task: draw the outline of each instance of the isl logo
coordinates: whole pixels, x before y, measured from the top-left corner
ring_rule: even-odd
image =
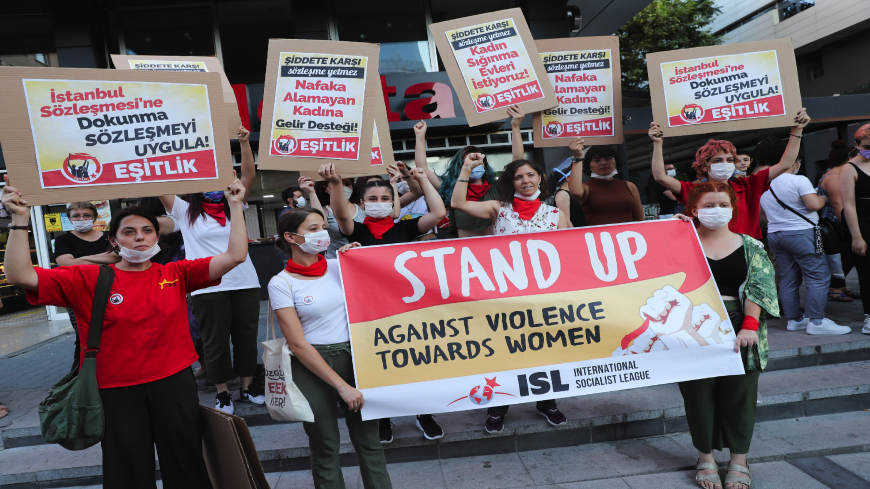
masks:
[[[683,121],[689,123],[695,123],[699,122],[703,119],[704,115],[704,110],[700,105],[696,104],[687,104],[681,109],[680,116]]]
[[[495,104],[495,98],[491,95],[483,93],[479,96],[475,103],[477,104],[480,109],[487,110],[492,108]]]
[[[278,139],[273,141],[273,146],[276,152],[283,154],[291,154],[296,150],[298,145],[296,139],[291,136],[287,135],[281,135]]]
[[[491,379],[484,378],[484,382],[477,385],[471,388],[468,395],[460,398],[448,404],[449,405],[467,398],[474,404],[478,406],[482,406],[491,402],[496,394],[517,397],[512,394],[504,392],[498,392],[494,389],[501,386],[496,381],[496,376]]]
[[[102,172],[102,164],[93,156],[86,153],[68,153],[68,157],[64,161],[61,170],[63,175],[69,180],[75,183],[89,183],[99,178]]]
[[[546,134],[550,137],[557,137],[561,136],[564,131],[564,126],[560,123],[556,121],[552,121],[545,126]]]

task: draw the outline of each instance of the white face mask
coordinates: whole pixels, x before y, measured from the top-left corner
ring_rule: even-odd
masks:
[[[710,166],[710,170],[708,173],[711,179],[722,182],[728,180],[734,173],[735,169],[735,165],[732,163],[715,163]]]
[[[350,199],[353,192],[353,189],[348,187],[343,187],[344,192],[346,199]]]
[[[590,173],[592,178],[601,179],[609,179],[613,177],[619,173],[616,169],[609,174],[607,175],[600,175],[594,172]]]
[[[303,237],[306,241],[298,246],[301,250],[307,253],[314,254],[318,254],[328,249],[331,242],[328,232],[325,230],[315,232],[304,235],[302,235],[295,233],[290,233],[292,234]]]
[[[120,247],[120,251],[119,253],[120,257],[131,263],[142,263],[149,260],[155,255],[160,252],[160,248],[157,242],[155,245],[147,250],[142,251]]]
[[[528,201],[532,201],[536,200],[539,196],[541,192],[542,191],[538,190],[535,193],[530,196],[527,197],[522,195],[518,192],[515,192],[514,197],[523,200]]]
[[[376,203],[364,203],[364,211],[367,216],[373,218],[384,218],[388,216],[392,213],[393,207],[393,203],[388,202]]]
[[[82,220],[80,221],[71,221],[75,231],[83,233],[91,231],[93,227],[94,220]]]
[[[717,230],[727,225],[730,221],[732,217],[732,209],[730,208],[714,207],[716,208],[706,208],[698,209],[698,218],[702,225],[707,228],[713,230]]]
[[[406,181],[401,181],[397,183],[397,190],[400,195],[404,195],[405,193],[409,192],[409,185]]]
[[[666,175],[671,177],[675,177],[676,175],[676,170],[674,169],[668,169],[670,170],[666,170]]]
[[[298,197],[300,198],[296,199],[296,203],[299,208],[305,207],[306,203],[306,201],[304,197]]]

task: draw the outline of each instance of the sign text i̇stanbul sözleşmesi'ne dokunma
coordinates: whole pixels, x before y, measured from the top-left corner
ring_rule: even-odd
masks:
[[[692,225],[678,221],[656,221],[518,235],[506,235],[447,242],[438,241],[354,249],[340,256],[342,279],[346,296],[357,386],[365,395],[364,419],[475,409],[489,403],[493,406],[611,391],[744,372],[739,354],[733,351],[734,333]],[[395,283],[395,292],[371,299],[371,283]]]

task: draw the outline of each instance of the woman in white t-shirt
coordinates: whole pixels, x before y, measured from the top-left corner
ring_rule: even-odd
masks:
[[[800,160],[796,160],[790,169],[770,182],[770,190],[763,193],[760,202],[768,221],[767,236],[769,246],[776,258],[776,266],[779,278],[778,286],[783,315],[787,320],[787,330],[792,331],[806,330],[806,334],[847,334],[852,330],[848,327],[838,325],[824,316],[830,277],[830,271],[825,253],[816,254],[815,227],[819,219],[817,211],[825,207],[826,199],[818,196],[810,181],[804,176],[795,175],[800,166]],[[803,281],[806,285],[806,294],[803,314],[800,309],[800,286]]]
[[[233,398],[228,389],[228,382],[238,376],[241,378],[240,401],[261,405],[265,403],[263,388],[251,384],[257,368],[257,340],[259,316],[260,283],[249,255],[244,262],[225,275],[220,285],[192,292],[190,305],[199,326],[202,339],[207,379],[218,388],[214,407],[231,415],[234,411]],[[194,259],[217,255],[227,250],[230,228],[227,224],[230,218],[227,204],[222,192],[204,192],[188,195],[183,199],[175,195],[161,195],[160,199],[184,239],[186,259]],[[242,159],[240,180],[245,189],[245,208],[255,176],[254,158],[248,141],[250,133],[241,126],[238,131]]]
[[[379,436],[377,420],[362,421],[360,410],[364,403],[363,394],[356,388],[350,346],[349,327],[338,261],[325,259],[322,254],[330,245],[327,222],[320,211],[299,209],[286,212],[279,218],[277,247],[290,257],[284,270],[270,280],[268,288],[271,304],[277,316],[280,328],[293,355],[291,367],[294,381],[308,402],[314,414],[314,423],[302,423],[309,440],[315,488],[344,488],[339,456],[341,440],[335,406],[337,401],[345,411],[345,422],[360,461],[360,470],[364,487],[368,489],[392,488]],[[352,243],[340,248],[340,253],[360,244]]]

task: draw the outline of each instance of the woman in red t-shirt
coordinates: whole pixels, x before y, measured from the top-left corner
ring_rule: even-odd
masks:
[[[247,255],[247,236],[242,211],[244,188],[237,178],[224,191],[233,217],[227,251],[216,256],[194,260],[183,260],[163,265],[149,261],[160,249],[158,245],[159,224],[152,212],[140,207],[127,207],[114,215],[108,233],[109,242],[121,259],[113,268],[115,276],[105,314],[96,371],[105,417],[103,448],[103,483],[105,488],[153,488],[155,477],[154,451],[156,446],[162,477],[166,486],[192,488],[212,488],[202,454],[201,427],[197,389],[190,366],[198,357],[189,333],[186,293],[219,284],[222,276],[244,261]],[[2,193],[2,205],[13,215],[6,251],[5,270],[8,283],[26,288],[28,300],[33,304],[62,306],[73,309],[77,317],[82,346],[86,348],[99,265],[77,265],[53,269],[33,268],[27,235],[30,209],[20,192],[9,184],[5,175],[6,185]]]
[[[794,118],[795,125],[791,129],[788,145],[778,164],[750,175],[732,179],[734,175],[737,152],[735,146],[729,141],[711,139],[697,151],[693,165],[701,179],[713,182],[728,182],[736,193],[737,199],[736,203],[737,217],[729,223],[729,229],[735,233],[748,235],[756,239],[763,239],[759,221],[761,196],[769,187],[771,181],[792,167],[798,155],[802,130],[811,121],[803,107]],[[689,192],[698,184],[693,182],[683,182],[667,175],[664,167],[663,146],[663,134],[658,123],[651,122],[648,136],[653,140],[652,173],[657,182],[672,192],[679,202],[685,205]]]

